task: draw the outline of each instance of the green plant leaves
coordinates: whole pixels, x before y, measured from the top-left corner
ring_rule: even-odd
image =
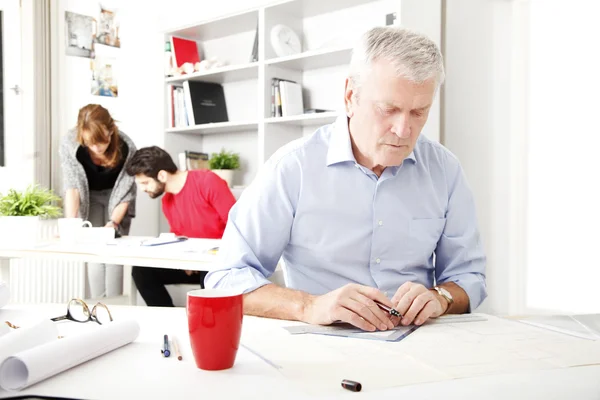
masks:
[[[39,216],[45,218],[55,218],[62,215],[62,209],[54,203],[61,200],[52,190],[44,188],[38,185],[30,185],[25,190],[20,192],[11,188],[6,195],[0,195],[0,216]]]
[[[218,153],[212,153],[212,154],[209,160],[209,167],[211,170],[222,169],[226,169],[235,170],[240,168],[240,161],[238,153],[228,152],[223,149]]]

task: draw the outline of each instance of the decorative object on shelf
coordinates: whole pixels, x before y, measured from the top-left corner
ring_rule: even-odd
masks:
[[[240,161],[238,153],[228,152],[223,148],[219,153],[213,153],[209,160],[209,168],[216,174],[224,180],[225,180],[230,188],[232,187],[233,177],[234,170],[240,169]]]
[[[179,76],[196,72],[205,71],[216,68],[219,68],[227,65],[227,62],[218,60],[215,56],[207,60],[203,60],[194,64],[187,62],[183,64],[179,67],[172,67],[170,75],[175,76]]]
[[[270,36],[272,47],[278,57],[284,57],[300,53],[302,49],[300,38],[290,27],[282,24],[277,24],[271,29]]]
[[[165,45],[165,76],[172,76],[173,74],[174,66],[173,53],[171,47],[171,42],[166,40]]]
[[[66,11],[65,13],[66,35],[66,56],[76,56],[80,57],[93,58],[93,26],[96,22],[92,17]]]

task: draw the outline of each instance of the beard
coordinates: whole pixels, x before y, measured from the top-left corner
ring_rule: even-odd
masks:
[[[147,192],[150,197],[150,198],[154,199],[164,194],[165,188],[165,184],[163,183],[159,183],[154,191],[150,192]]]

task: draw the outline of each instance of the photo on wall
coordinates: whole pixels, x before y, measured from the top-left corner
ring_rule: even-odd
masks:
[[[95,42],[105,45],[115,47],[120,47],[120,39],[119,35],[120,25],[119,19],[116,10],[110,10],[101,6],[101,10],[98,21],[97,36],[96,34]]]
[[[65,11],[65,17],[66,55],[89,58],[93,58],[93,39],[95,20],[89,16]]]
[[[95,58],[91,62],[91,70],[92,74],[91,91],[91,95],[110,97],[118,97],[118,86],[119,66],[118,49],[97,44],[95,46]]]

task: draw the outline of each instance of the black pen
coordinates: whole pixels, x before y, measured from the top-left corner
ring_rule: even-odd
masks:
[[[395,316],[399,318],[402,318],[401,314],[396,310],[385,305],[377,301],[374,302],[383,310],[389,313],[390,315]]]

